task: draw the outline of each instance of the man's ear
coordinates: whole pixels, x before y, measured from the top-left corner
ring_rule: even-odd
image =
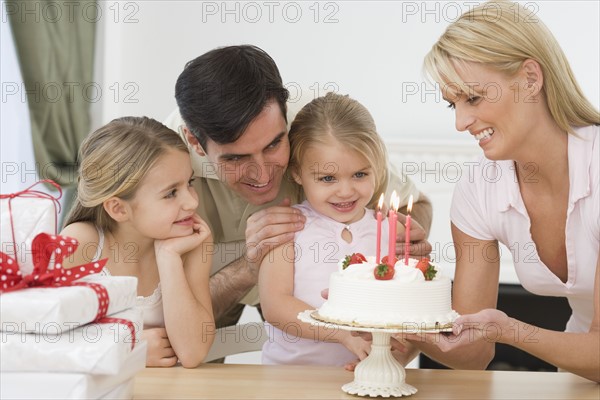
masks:
[[[532,59],[528,59],[523,62],[521,69],[527,82],[526,89],[531,96],[534,96],[540,93],[542,89],[544,81],[543,71],[539,63]]]
[[[123,222],[129,220],[129,210],[125,201],[117,197],[111,197],[103,202],[103,208],[111,218],[118,222]]]
[[[197,154],[201,156],[205,156],[206,154],[205,150],[203,149],[198,140],[193,134],[187,127],[183,127],[183,131],[186,139],[188,143]]]

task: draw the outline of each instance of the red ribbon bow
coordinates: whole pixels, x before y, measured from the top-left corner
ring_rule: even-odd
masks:
[[[107,259],[89,263],[65,270],[62,266],[63,259],[73,254],[79,243],[74,239],[67,237],[50,235],[46,233],[39,233],[32,242],[32,249],[34,268],[31,274],[23,276],[16,260],[5,253],[0,251],[0,293],[13,291],[31,287],[50,287],[71,286],[73,281],[91,274],[100,272],[106,263]],[[53,253],[54,255],[54,265],[52,269],[48,268]]]

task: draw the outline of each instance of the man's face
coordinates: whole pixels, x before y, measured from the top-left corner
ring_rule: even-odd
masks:
[[[283,176],[289,162],[290,152],[286,121],[278,104],[274,101],[268,103],[263,110],[250,124],[237,141],[226,144],[219,144],[209,139],[206,146],[206,158],[215,165],[220,180],[251,204],[258,205],[267,203],[275,199],[279,191]]]

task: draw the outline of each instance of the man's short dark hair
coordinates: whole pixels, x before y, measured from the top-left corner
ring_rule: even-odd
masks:
[[[283,85],[279,71],[273,59],[264,51],[256,46],[242,45],[217,48],[206,53],[187,63],[177,80],[175,88],[175,95],[180,113],[187,127],[206,150],[207,138],[219,144],[233,143],[238,139],[249,125],[261,112],[269,101],[276,100],[287,123],[286,106],[289,92]]]

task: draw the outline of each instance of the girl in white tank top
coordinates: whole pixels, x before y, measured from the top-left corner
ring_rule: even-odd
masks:
[[[185,367],[195,367],[201,363],[211,346],[214,336],[214,322],[209,287],[211,233],[208,226],[196,213],[198,197],[191,185],[193,172],[187,147],[178,135],[155,120],[144,118],[125,117],[113,121],[91,134],[82,144],[79,157],[80,162],[78,194],[61,234],[78,239],[81,245],[65,267],[74,266],[90,260],[87,250],[95,248],[94,260],[108,258],[103,275],[127,275],[138,277],[138,295],[137,306],[142,309],[144,318],[143,338],[148,342],[147,366],[173,366],[179,361]]]

